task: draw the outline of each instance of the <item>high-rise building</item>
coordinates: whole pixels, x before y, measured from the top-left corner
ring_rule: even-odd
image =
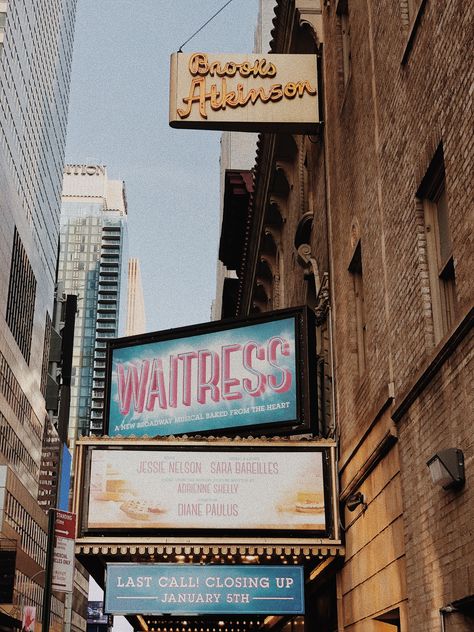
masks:
[[[124,182],[108,179],[105,165],[67,165],[64,173],[61,216],[60,247],[58,270],[58,288],[67,294],[78,294],[78,310],[75,327],[71,381],[69,442],[72,447],[77,436],[94,432],[101,433],[103,429],[104,392],[107,339],[118,336],[120,300],[125,273],[123,262],[125,257],[127,207]]]
[[[127,302],[127,314],[126,335],[129,336],[146,332],[146,322],[144,298],[139,260],[136,258],[130,258],[128,264],[128,279]]]
[[[58,239],[61,183],[65,141],[76,0],[48,0],[38,3],[27,0],[0,1],[0,215],[2,219],[0,226],[0,324],[0,601],[0,629],[21,628],[22,605],[36,606],[36,620],[42,621],[42,600],[46,551],[47,517],[38,501],[43,436],[47,421],[45,402]],[[52,601],[51,629],[58,629],[62,616],[62,602],[55,596]]]

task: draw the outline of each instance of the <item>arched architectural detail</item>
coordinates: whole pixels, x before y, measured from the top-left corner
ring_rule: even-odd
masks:
[[[323,25],[321,0],[317,1],[311,0],[295,0],[295,6],[298,18],[300,28],[308,33],[318,49],[324,41]]]
[[[263,312],[267,310],[266,309],[264,305],[253,299],[251,312],[255,314],[258,314]]]
[[[299,222],[297,228],[295,232],[294,244],[297,251],[302,244],[309,244],[311,240],[311,236],[313,224],[313,219],[314,217],[312,212],[306,212],[302,217]]]
[[[298,170],[299,192],[299,210],[302,215],[308,208],[307,201],[307,188],[308,186],[307,169],[305,162],[306,157],[305,144],[305,136],[301,136],[299,139],[298,162]]]
[[[273,226],[268,225],[264,227],[264,235],[272,240],[275,245],[275,249],[276,247],[277,249],[280,244],[281,236],[281,232],[280,228]]]
[[[261,245],[261,251],[262,255],[268,255],[275,259],[278,248],[279,243],[271,229],[267,228],[264,231],[264,233]]]
[[[256,281],[254,294],[253,299],[253,304],[257,306],[260,311],[267,311],[272,308],[271,289],[268,280],[257,277]]]
[[[289,174],[290,172],[288,164],[280,161],[276,163],[271,187],[272,193],[279,197],[283,198],[287,198],[292,188],[291,178]]]
[[[298,151],[297,136],[289,134],[283,134],[278,136],[276,140],[275,155],[277,160],[288,163],[292,163],[294,160]]]
[[[279,271],[277,267],[277,260],[275,256],[267,254],[262,254],[259,265],[259,270],[267,269],[270,274],[265,276],[273,278]]]
[[[321,284],[320,281],[320,277],[318,265],[316,259],[312,256],[311,247],[308,243],[304,243],[299,246],[297,250],[298,256],[298,261],[300,265],[304,268],[306,273],[313,275],[315,286],[315,294],[318,295]]]
[[[284,210],[281,205],[281,201],[277,198],[271,196],[270,200],[265,218],[267,226],[278,227],[280,231],[285,221]]]

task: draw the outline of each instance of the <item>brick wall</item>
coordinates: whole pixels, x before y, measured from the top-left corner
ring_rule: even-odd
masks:
[[[469,478],[464,491],[454,495],[436,490],[429,482],[426,460],[439,447],[460,447],[465,452],[467,473],[472,465],[472,398],[468,373],[472,342],[452,339],[450,356],[441,369],[428,377],[424,389],[397,419],[398,427],[394,430],[392,418],[425,371],[452,333],[435,346],[423,206],[416,194],[440,143],[443,147],[447,202],[456,281],[456,322],[462,321],[473,302],[473,180],[472,87],[474,72],[472,61],[473,5],[459,0],[447,3],[430,0],[349,0],[322,3],[324,33],[318,33],[317,41],[323,40],[324,126],[320,138],[293,136],[297,150],[285,167],[289,184],[279,248],[283,291],[279,307],[305,302],[306,288],[302,267],[298,264],[293,241],[300,218],[307,209],[314,212],[311,249],[321,272],[330,271],[336,369],[337,429],[340,445],[341,488],[343,496],[360,490],[364,494],[368,510],[356,516],[345,513],[347,558],[340,575],[343,604],[338,627],[352,632],[388,629],[380,618],[391,609],[400,608],[401,630],[431,631],[439,628],[439,609],[449,601],[466,596],[469,584],[474,579],[471,525],[473,521]],[[354,279],[349,267],[360,240],[366,326],[366,366],[360,371]],[[275,39],[279,52],[295,51],[300,34],[291,18],[292,0],[276,2],[287,22],[277,23]],[[344,81],[340,12],[347,10],[350,31],[350,74]],[[399,430],[398,443],[380,455],[376,465],[359,478],[376,453],[382,437]],[[450,620],[451,629],[464,630],[460,615]],[[262,161],[256,167],[267,173],[276,167]],[[257,178],[255,200],[263,200]],[[256,204],[255,214],[266,212]]]
[[[472,469],[474,465],[474,441],[472,433],[472,417],[474,409],[474,395],[472,387],[474,376],[474,336],[472,332],[448,359],[399,422],[402,485],[404,492],[404,508],[408,580],[410,589],[409,600],[411,625],[414,630],[434,630],[438,624],[440,607],[474,594],[474,494],[472,484]],[[462,448],[465,457],[466,485],[461,491],[448,491],[432,484],[426,463],[438,450],[450,447]],[[446,616],[452,619],[450,630],[463,630],[463,627],[454,627],[454,617]]]
[[[342,79],[340,21],[334,2],[324,9],[324,49],[326,105],[326,142],[332,243],[337,372],[338,419],[341,442],[341,467],[349,467],[359,444],[377,421],[378,412],[390,393],[394,394],[393,410],[435,353],[423,213],[415,195],[439,144],[443,143],[449,218],[456,278],[457,318],[461,319],[473,301],[472,259],[473,245],[473,171],[472,96],[469,92],[474,76],[472,61],[473,8],[471,4],[423,2],[417,28],[407,49],[410,29],[406,25],[406,2],[348,0],[351,47],[351,76],[344,87]],[[460,447],[471,460],[472,401],[469,391],[468,363],[469,343],[465,340],[399,424],[400,486],[403,499],[409,617],[408,629],[419,631],[439,629],[439,607],[468,593],[465,568],[474,564],[471,529],[473,504],[468,485],[457,497],[432,488],[425,460],[440,447]],[[356,239],[361,238],[365,307],[367,319],[367,363],[365,372],[359,376],[356,351],[355,308],[352,278],[348,270]],[[350,559],[342,574],[346,585],[345,607],[353,611],[349,570]],[[455,578],[465,587],[454,589]],[[358,619],[350,614],[345,623]]]

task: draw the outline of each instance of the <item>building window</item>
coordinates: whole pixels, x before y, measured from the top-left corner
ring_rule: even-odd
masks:
[[[440,144],[416,195],[421,199],[423,208],[432,311],[435,344],[438,343],[454,324],[457,306],[455,282],[455,273],[450,230],[445,182],[445,175],[443,149]]]
[[[51,319],[48,312],[46,314],[45,331],[44,336],[43,355],[41,381],[40,388],[44,398],[46,396],[46,389],[48,373],[49,363],[49,357],[51,337],[51,328],[52,326]]]
[[[348,0],[339,0],[337,5],[336,12],[339,18],[340,34],[340,49],[342,72],[343,82],[343,86],[346,86],[351,74],[351,57],[350,34]]]
[[[359,377],[364,373],[366,366],[366,318],[364,300],[364,293],[361,244],[359,239],[349,266],[349,271],[352,277],[353,287],[354,318],[355,324],[356,342]]]
[[[26,361],[29,362],[30,358],[36,290],[36,280],[16,227],[15,226],[14,240],[13,244],[6,314],[6,321]]]

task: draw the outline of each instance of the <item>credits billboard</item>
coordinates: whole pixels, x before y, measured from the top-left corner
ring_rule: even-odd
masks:
[[[109,436],[157,436],[195,433],[232,431],[243,427],[258,428],[277,426],[279,430],[302,431],[309,427],[312,415],[309,383],[311,368],[311,355],[308,350],[309,313],[303,308],[272,313],[258,318],[211,323],[111,341],[109,349],[107,390],[108,432]]]
[[[323,447],[296,446],[294,442],[291,447],[225,447],[208,444],[204,447],[188,444],[184,447],[118,445],[107,448],[94,447],[88,451],[83,488],[82,531],[120,533],[153,531],[197,533],[211,532],[240,533],[271,533],[327,536],[330,531],[331,497],[331,476],[329,472],[329,452]]]

